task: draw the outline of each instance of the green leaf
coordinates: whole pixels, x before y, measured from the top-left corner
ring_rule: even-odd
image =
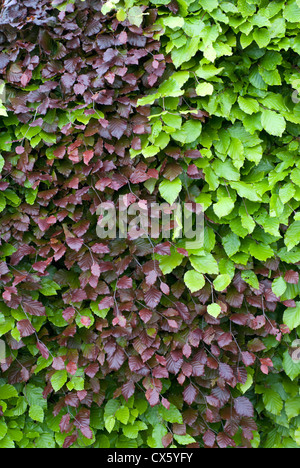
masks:
[[[215,9],[218,8],[219,4],[218,0],[199,0],[199,3],[205,11],[211,12]]]
[[[261,443],[261,434],[257,431],[252,431],[253,437],[254,438],[250,441],[252,448],[257,449],[260,447]]]
[[[8,449],[15,448],[15,445],[12,439],[7,435],[1,440],[0,441],[0,448],[4,448]]]
[[[180,16],[168,16],[170,17],[166,17],[162,18],[162,21],[163,25],[168,27],[172,29],[181,28],[183,27],[185,22],[184,20],[185,19]]]
[[[38,438],[35,445],[36,445],[36,448],[55,448],[56,446],[54,435],[50,433],[44,433]]]
[[[299,416],[300,412],[300,397],[289,398],[285,403],[285,411],[287,415],[289,420],[295,417]]]
[[[148,429],[148,427],[146,423],[142,421],[138,420],[135,423],[137,426],[139,430],[139,431],[143,431]]]
[[[28,403],[30,406],[37,405],[45,409],[47,406],[47,402],[43,397],[43,389],[34,385],[30,383],[29,382],[24,390],[24,394]]]
[[[157,138],[155,140],[155,146],[161,149],[161,150],[167,147],[170,141],[170,136],[167,134],[163,132],[161,132]]]
[[[119,8],[121,9],[118,9],[116,16],[119,22],[124,22],[127,17],[127,15],[123,8]]]
[[[288,251],[292,250],[295,246],[299,244],[300,240],[300,221],[296,221],[291,224],[286,232],[285,237],[285,244],[287,247]]]
[[[234,202],[231,198],[227,197],[223,197],[216,203],[213,206],[214,211],[216,215],[220,218],[225,217],[231,213],[235,206]]]
[[[261,199],[260,197],[253,186],[244,182],[231,182],[231,187],[236,190],[240,197],[245,198],[251,201],[260,201]]]
[[[22,441],[23,437],[24,436],[22,431],[18,429],[15,429],[9,428],[7,433],[8,435],[13,441],[20,442]]]
[[[65,384],[67,382],[68,376],[67,371],[65,370],[61,370],[54,373],[50,380],[53,388],[55,392],[59,391]]]
[[[254,242],[250,244],[249,250],[250,254],[255,258],[263,262],[270,258],[274,256],[274,253],[270,246],[263,244],[257,244]]]
[[[191,270],[187,272],[186,272],[184,277],[184,281],[187,286],[190,290],[193,293],[200,290],[204,287],[205,283],[205,279],[203,275],[195,270]]]
[[[215,304],[209,304],[207,308],[207,313],[213,317],[216,318],[220,315],[222,310],[219,304],[213,303]]]
[[[0,173],[1,173],[5,164],[5,161],[2,155],[0,155]]]
[[[231,138],[230,147],[229,145],[228,153],[231,158],[232,158],[234,166],[236,167],[240,167],[243,165],[244,157],[244,147],[242,141],[241,141],[237,138]]]
[[[133,25],[139,27],[142,25],[143,21],[143,12],[141,8],[137,6],[129,9],[127,15],[129,22]]]
[[[180,179],[178,178],[177,178],[172,181],[167,180],[167,179],[162,181],[159,186],[159,190],[162,197],[171,205],[176,201],[180,193],[182,188],[182,184]]]
[[[12,142],[11,134],[7,132],[8,133],[1,133],[0,136],[0,150],[9,151],[11,151],[12,145],[11,140]]]
[[[44,295],[45,296],[53,296],[57,295],[57,290],[58,292],[61,288],[57,283],[48,278],[43,278],[41,282],[41,284],[40,293]]]
[[[279,277],[274,280],[272,284],[272,290],[275,295],[275,296],[280,297],[284,294],[287,288],[287,284],[283,278],[284,277]]]
[[[2,105],[2,101],[0,99],[0,116],[8,117],[6,116],[8,116],[7,111],[4,105]]]
[[[271,86],[278,86],[282,84],[281,76],[280,75],[277,69],[276,70],[268,71],[261,68],[260,71],[260,73],[262,77],[265,82],[266,83]]]
[[[38,188],[34,189],[36,190],[31,189],[27,189],[25,193],[25,198],[27,203],[31,205],[33,205],[35,202],[38,192]]]
[[[281,64],[283,60],[282,56],[279,52],[273,51],[267,51],[267,52],[263,57],[261,63],[261,65],[264,69],[269,70],[274,70],[278,67],[277,66]]]
[[[251,270],[244,270],[246,271],[242,271],[241,276],[244,281],[255,289],[258,290],[259,290],[259,282],[257,277],[255,273]]]
[[[167,97],[165,98],[176,97],[181,96],[184,92],[182,89],[182,87],[188,80],[190,76],[190,73],[186,71],[180,71],[173,73],[170,78],[163,82],[158,89],[158,95],[161,97]]]
[[[196,92],[198,96],[202,96],[203,97],[205,96],[212,95],[214,91],[214,86],[210,83],[205,82],[200,84],[196,87]]]
[[[193,120],[189,120],[180,128],[182,129],[178,130],[172,134],[173,139],[177,140],[178,141],[183,144],[187,144],[192,143],[197,140],[200,136],[202,131],[202,123],[198,121]]]
[[[105,2],[104,1],[103,7],[102,5],[101,11],[104,15],[108,14],[111,10],[115,8],[117,2],[119,1],[115,0],[109,0]]]
[[[247,148],[245,155],[248,160],[256,163],[257,166],[261,160],[263,156],[263,150],[261,145],[259,145],[253,148]]]
[[[297,363],[293,361],[290,355],[288,350],[284,353],[283,360],[283,368],[288,377],[292,380],[295,380],[300,374],[300,362]]]
[[[112,399],[108,401],[105,406],[105,418],[109,416],[114,416],[116,412],[120,406],[120,402],[116,400]]]
[[[284,324],[286,324],[290,330],[293,330],[299,326],[300,326],[300,302],[297,302],[295,308],[290,308],[286,309],[284,313],[283,320]]]
[[[105,418],[105,426],[106,430],[110,433],[112,432],[115,426],[116,422],[116,418],[113,416],[107,416],[109,417]]]
[[[244,394],[252,387],[254,379],[253,378],[254,373],[254,369],[253,369],[249,367],[247,369],[247,382],[246,380],[245,384],[238,384],[238,387],[240,391]]]
[[[273,111],[269,110],[263,110],[261,120],[262,125],[266,132],[273,136],[277,136],[281,137],[283,134],[286,128],[286,123],[284,118],[280,115]]]
[[[101,436],[97,436],[97,440],[95,446],[95,448],[110,448],[110,443],[109,438],[104,434],[99,435]]]
[[[145,158],[149,158],[154,156],[158,154],[160,150],[159,146],[151,145],[149,146],[148,146],[142,150],[142,153]]]
[[[170,404],[170,408],[168,409],[161,405],[159,408],[159,412],[164,421],[172,423],[183,424],[183,418],[181,413],[176,407],[174,404]]]
[[[188,62],[196,53],[198,51],[200,39],[199,37],[194,37],[186,40],[184,46],[178,49],[174,48],[172,51],[171,55],[173,63],[176,68],[179,68],[184,62]]]
[[[37,405],[33,405],[34,406],[31,406],[29,411],[29,415],[34,421],[41,422],[41,424],[44,420],[44,411],[41,407]]]
[[[218,274],[219,272],[218,264],[212,254],[207,254],[204,256],[200,257],[193,255],[190,257],[190,261],[194,269],[198,272],[204,274]]]
[[[300,446],[300,426],[295,432],[295,439],[296,443]]]
[[[183,255],[176,252],[173,252],[170,256],[166,255],[167,256],[159,256],[158,254],[157,258],[159,259],[160,267],[161,270],[165,275],[170,273],[177,267],[182,263],[184,257]]]
[[[219,291],[223,291],[228,287],[232,280],[231,276],[230,276],[227,274],[224,274],[220,275],[215,279],[213,283],[215,290]]]
[[[294,0],[290,0],[285,6],[285,8],[283,14],[284,18],[288,21],[292,23],[296,23],[300,22],[300,10],[299,6]]]
[[[84,390],[84,386],[85,382],[83,377],[76,376],[72,376],[71,380],[67,385],[71,384],[73,389],[77,391],[82,391]]]
[[[130,414],[128,407],[124,406],[122,406],[116,411],[115,415],[116,419],[122,423],[126,425],[127,424],[129,420]]]
[[[0,212],[1,212],[5,209],[6,205],[6,200],[2,192],[0,192]]]
[[[232,257],[234,255],[239,251],[241,244],[241,242],[238,236],[234,233],[230,233],[222,239],[223,246],[228,257]]]
[[[216,159],[213,164],[213,168],[216,174],[221,178],[223,178],[228,181],[239,181],[240,177],[240,174],[238,170],[233,165],[231,160],[227,158],[224,162],[220,160]]]
[[[7,432],[7,426],[5,422],[6,421],[0,421],[0,440],[1,440],[6,436]]]
[[[158,424],[155,424],[152,432],[152,436],[147,439],[148,446],[151,448],[163,448],[162,441],[162,439],[168,432],[167,428],[161,423],[156,423]]]
[[[92,302],[90,305],[90,307],[94,314],[101,318],[106,318],[107,315],[111,308],[99,309],[99,303],[97,302]]]
[[[267,410],[273,414],[279,416],[283,408],[283,402],[279,394],[274,390],[266,388],[264,391],[263,396],[263,401]]]
[[[181,445],[185,445],[191,444],[195,442],[197,441],[191,436],[187,434],[185,435],[180,435],[174,434],[174,439]]]
[[[298,168],[294,168],[296,169],[293,169],[290,175],[291,181],[299,187],[300,187],[300,169]],[[294,185],[293,188],[295,189]]]
[[[123,435],[120,435],[117,440],[116,443],[115,448],[119,449],[130,448],[134,449],[138,448],[138,444],[137,440],[129,439]]]
[[[136,425],[128,425],[124,427],[123,430],[124,435],[130,439],[136,439],[138,435],[139,431],[139,427]]]
[[[47,359],[43,358],[45,357],[40,356],[37,361],[37,364],[35,369],[34,370],[34,374],[37,374],[42,370],[48,367],[52,364],[53,360],[53,359],[51,356]]]
[[[296,192],[296,190],[295,186],[291,183],[288,183],[281,187],[279,191],[279,196],[282,203],[285,204],[289,202],[294,196]]]
[[[238,99],[238,102],[241,109],[246,113],[250,115],[259,112],[260,107],[259,106],[259,102],[258,104],[257,100],[250,98],[245,98],[240,96]]]
[[[3,384],[5,385],[1,385],[0,390],[0,400],[6,400],[18,396],[18,393],[16,389],[12,385],[8,384]]]
[[[6,190],[5,190],[4,194],[7,199],[13,203],[13,205],[19,206],[21,202],[21,199],[19,197],[13,190],[8,189]]]
[[[158,93],[153,93],[138,100],[137,105],[140,106],[145,106],[151,104],[152,104],[160,97]]]
[[[6,409],[5,416],[8,417],[17,417],[22,415],[26,412],[28,405],[24,396],[19,396],[16,406],[14,408],[7,410]]]
[[[179,114],[177,115],[171,114],[167,114],[162,117],[162,118],[164,122],[166,125],[175,129],[180,129],[182,125],[182,118]]]
[[[217,58],[217,54],[216,50],[213,45],[213,44],[210,43],[210,44],[206,46],[203,53],[205,58],[209,61],[213,63],[216,59]]]
[[[260,48],[264,48],[265,47],[270,43],[271,37],[270,31],[266,28],[259,28],[261,29],[256,29],[253,34],[253,37],[254,39],[257,43]]]

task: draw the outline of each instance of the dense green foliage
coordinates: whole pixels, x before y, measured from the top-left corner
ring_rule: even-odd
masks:
[[[213,283],[216,291],[221,291],[233,281],[238,268],[243,280],[255,290],[259,289],[258,273],[272,279],[272,302],[283,301],[287,307],[282,320],[283,307],[274,308],[278,322],[286,324],[290,330],[300,329],[299,303],[292,303],[299,297],[299,275],[288,270],[298,270],[296,265],[300,260],[300,216],[299,141],[300,108],[298,94],[300,81],[299,38],[300,3],[296,1],[278,2],[241,0],[237,2],[209,1],[178,1],[179,9],[168,10],[162,6],[169,2],[153,2],[159,9],[159,23],[165,27],[162,40],[166,53],[170,54],[176,70],[154,93],[139,102],[152,105],[153,133],[157,135],[156,139],[145,141],[144,155],[158,153],[161,148],[159,143],[163,136],[175,144],[188,149],[200,149],[202,157],[194,162],[186,158],[186,164],[194,163],[202,175],[200,182],[190,180],[177,190],[181,197],[192,194],[198,202],[204,204],[209,228],[210,242],[205,243],[203,251],[189,251],[191,266],[200,274],[211,272],[218,274]],[[275,338],[265,341],[267,356],[271,356],[276,371],[275,375],[256,379],[250,391],[263,428],[263,441],[268,447],[293,445],[292,440],[299,443],[300,402],[298,381],[300,365],[292,361],[288,349],[297,333],[293,332],[280,343]],[[192,120],[193,112],[197,115],[205,110],[210,117],[203,126],[199,120]],[[199,265],[194,255],[207,256],[209,264]],[[218,260],[219,270],[213,263],[213,258]],[[163,265],[169,273],[168,265]]]
[[[77,1],[24,0],[0,6],[0,73],[6,85],[6,97],[0,109],[1,128],[0,141],[1,279],[0,336],[9,349],[0,374],[0,448],[109,447],[300,447],[300,360],[294,358],[300,331],[300,137],[300,35],[300,1],[235,0]],[[159,240],[145,237],[99,241],[96,234],[97,207],[104,198],[117,206],[120,196],[129,205],[137,200],[143,205],[148,202],[197,202],[205,208],[204,243],[195,248],[175,230],[172,240],[165,242],[161,225]],[[173,222],[180,223],[175,211]]]

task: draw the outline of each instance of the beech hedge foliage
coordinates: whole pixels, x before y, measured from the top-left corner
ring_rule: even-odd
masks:
[[[0,448],[88,448],[233,447],[300,448],[299,342],[300,334],[300,137],[300,0],[108,0],[3,0],[0,9],[0,74],[3,81],[0,114],[0,257],[0,337],[7,351],[1,358],[0,391]],[[105,201],[120,210],[137,202],[142,208],[152,203],[178,202],[204,207],[204,243],[196,247],[175,233],[166,241],[164,224],[159,225],[160,238],[129,231],[127,238],[98,239],[98,206]],[[173,227],[180,221],[174,212]]]

